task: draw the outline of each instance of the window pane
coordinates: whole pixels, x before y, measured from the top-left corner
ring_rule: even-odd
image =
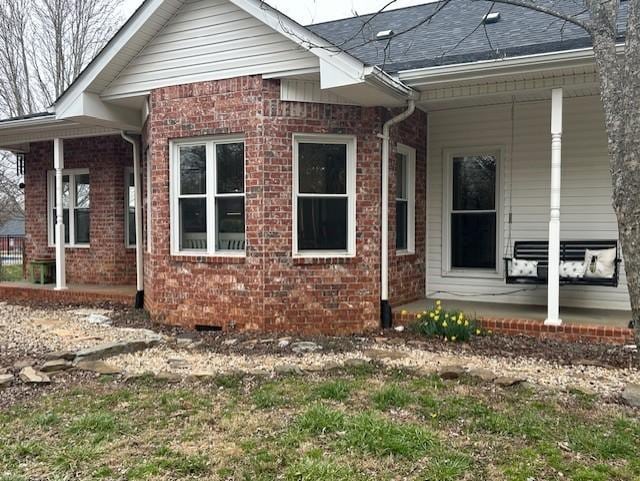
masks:
[[[128,241],[129,245],[135,245],[136,241],[135,215],[135,210],[130,208],[128,212]]]
[[[495,208],[496,165],[497,167],[496,157],[491,155],[477,156],[453,157],[453,210],[492,210]]]
[[[407,160],[406,156],[402,154],[397,154],[396,171],[396,199],[407,199],[407,172],[406,168],[407,164]]]
[[[75,227],[75,244],[88,244],[90,241],[90,213],[89,209],[75,209]]]
[[[207,246],[206,215],[206,199],[202,198],[194,199],[179,199],[179,206],[180,242],[180,249],[197,250],[206,250]]]
[[[63,190],[62,203],[64,208],[69,208],[71,203],[70,196],[70,190],[69,175],[63,175]],[[57,201],[57,197],[56,192],[57,181],[55,179],[53,184],[54,192],[54,206]],[[65,221],[65,226],[67,223]]]
[[[90,185],[89,174],[84,174],[75,176],[76,190],[76,208],[88,209],[90,206]]]
[[[396,250],[406,250],[408,247],[407,242],[408,212],[408,201],[396,201]]]
[[[128,176],[128,206],[131,208],[135,208],[135,195],[134,176],[131,172]]]
[[[190,146],[180,147],[180,192],[182,195],[195,194],[202,194],[206,193],[206,148],[203,144],[198,146]]]
[[[244,197],[216,198],[217,214],[217,248],[221,250],[245,250],[245,222]]]
[[[299,193],[338,194],[346,194],[347,176],[346,170],[347,160],[347,146],[342,144],[299,143],[299,168]]]
[[[348,200],[344,198],[298,198],[298,250],[347,250],[347,212]]]
[[[216,145],[217,179],[217,193],[244,193],[244,143],[234,143],[232,144],[220,144]]]
[[[489,213],[473,214],[469,213],[459,214],[453,213],[451,220],[451,263],[453,268],[496,268],[496,213]]]

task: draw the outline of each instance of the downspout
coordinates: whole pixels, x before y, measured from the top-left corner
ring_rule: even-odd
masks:
[[[133,149],[134,180],[135,200],[134,198],[135,210],[136,253],[136,289],[135,308],[139,309],[144,307],[144,276],[143,265],[144,261],[143,257],[142,236],[142,201],[140,177],[140,147],[138,142],[133,137],[129,136],[122,130],[121,135],[123,139],[131,144]]]
[[[415,100],[409,99],[407,103],[407,109],[403,112],[387,121],[383,126],[383,131],[379,136],[382,140],[382,195],[381,234],[381,328],[390,328],[392,323],[392,311],[389,302],[389,282],[388,278],[389,252],[388,246],[389,242],[388,222],[389,202],[389,154],[390,130],[392,126],[403,121],[413,114],[415,110]]]

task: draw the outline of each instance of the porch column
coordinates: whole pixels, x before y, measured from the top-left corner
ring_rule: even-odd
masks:
[[[65,229],[63,215],[63,177],[64,161],[63,140],[59,138],[55,138],[53,147],[54,159],[56,195],[55,197],[56,209],[55,242],[56,264],[56,290],[63,290],[67,288],[66,283],[65,256]]]
[[[560,210],[561,188],[561,155],[563,88],[552,89],[551,122],[551,182],[550,205],[548,272],[548,314],[544,324],[551,325],[561,325],[562,321],[559,317],[559,273],[560,251]]]

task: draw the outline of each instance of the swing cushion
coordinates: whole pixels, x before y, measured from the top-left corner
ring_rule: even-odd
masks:
[[[590,278],[602,278],[611,279],[614,275],[615,271],[616,249],[596,250],[587,249],[585,252],[585,277]]]
[[[525,260],[521,259],[517,259],[513,258],[509,264],[509,275],[513,277],[537,277],[538,273],[538,261]]]
[[[559,274],[561,278],[569,278],[573,279],[582,278],[585,273],[585,263],[582,261],[561,261],[559,268]]]

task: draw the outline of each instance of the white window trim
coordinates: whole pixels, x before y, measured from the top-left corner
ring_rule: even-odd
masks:
[[[134,170],[133,167],[126,167],[124,175],[124,230],[125,248],[130,249],[136,249],[136,242],[131,243],[129,237],[129,200],[129,176],[133,174]]]
[[[398,143],[397,146],[397,153],[404,155],[407,160],[406,170],[407,182],[407,201],[408,205],[407,214],[407,249],[396,250],[396,255],[400,256],[407,255],[411,255],[415,253],[415,197],[416,175],[416,149],[406,145]],[[397,219],[396,221],[396,229],[397,227]]]
[[[502,211],[503,199],[503,174],[505,154],[505,146],[484,146],[443,149],[443,192],[442,253],[442,277],[492,278],[503,278],[503,264],[501,260],[501,253],[503,252],[504,238]],[[452,168],[453,164],[453,158],[459,156],[477,155],[484,154],[495,155],[497,159],[495,199],[496,215],[496,268],[452,268],[451,263],[451,219],[453,196],[452,180],[453,176]]]
[[[63,169],[63,176],[68,175],[70,176],[69,184],[70,196],[69,221],[69,243],[65,243],[65,247],[74,248],[90,248],[90,243],[82,244],[75,243],[75,198],[76,194],[75,183],[75,176],[80,175],[90,175],[89,168],[82,169]],[[53,224],[55,218],[53,218],[53,210],[56,206],[56,173],[54,169],[47,172],[47,220],[48,246],[51,248],[55,247],[55,236]],[[92,182],[90,176],[90,193],[92,189]],[[90,213],[93,207],[90,199]]]
[[[356,257],[356,229],[357,225],[356,204],[356,187],[357,137],[348,135],[302,134],[293,134],[293,150],[292,175],[293,179],[292,202],[292,257],[297,258],[323,258],[346,257]],[[298,147],[300,143],[337,144],[343,144],[347,146],[347,180],[346,184],[347,190],[347,250],[298,250],[298,214],[297,209],[299,194],[298,163]],[[312,197],[322,197],[322,194],[313,194]],[[328,197],[332,196],[324,194]]]
[[[246,257],[246,145],[244,136],[234,136],[200,137],[169,141],[170,155],[170,220],[171,242],[171,256],[217,257]],[[206,193],[207,223],[207,250],[180,250],[179,213],[179,195],[180,190],[179,163],[179,147],[206,145]],[[216,226],[217,224],[215,204],[215,198],[234,196],[245,198],[245,250],[217,250]],[[217,166],[215,144],[245,143],[244,173],[243,180],[243,194],[217,194]]]

